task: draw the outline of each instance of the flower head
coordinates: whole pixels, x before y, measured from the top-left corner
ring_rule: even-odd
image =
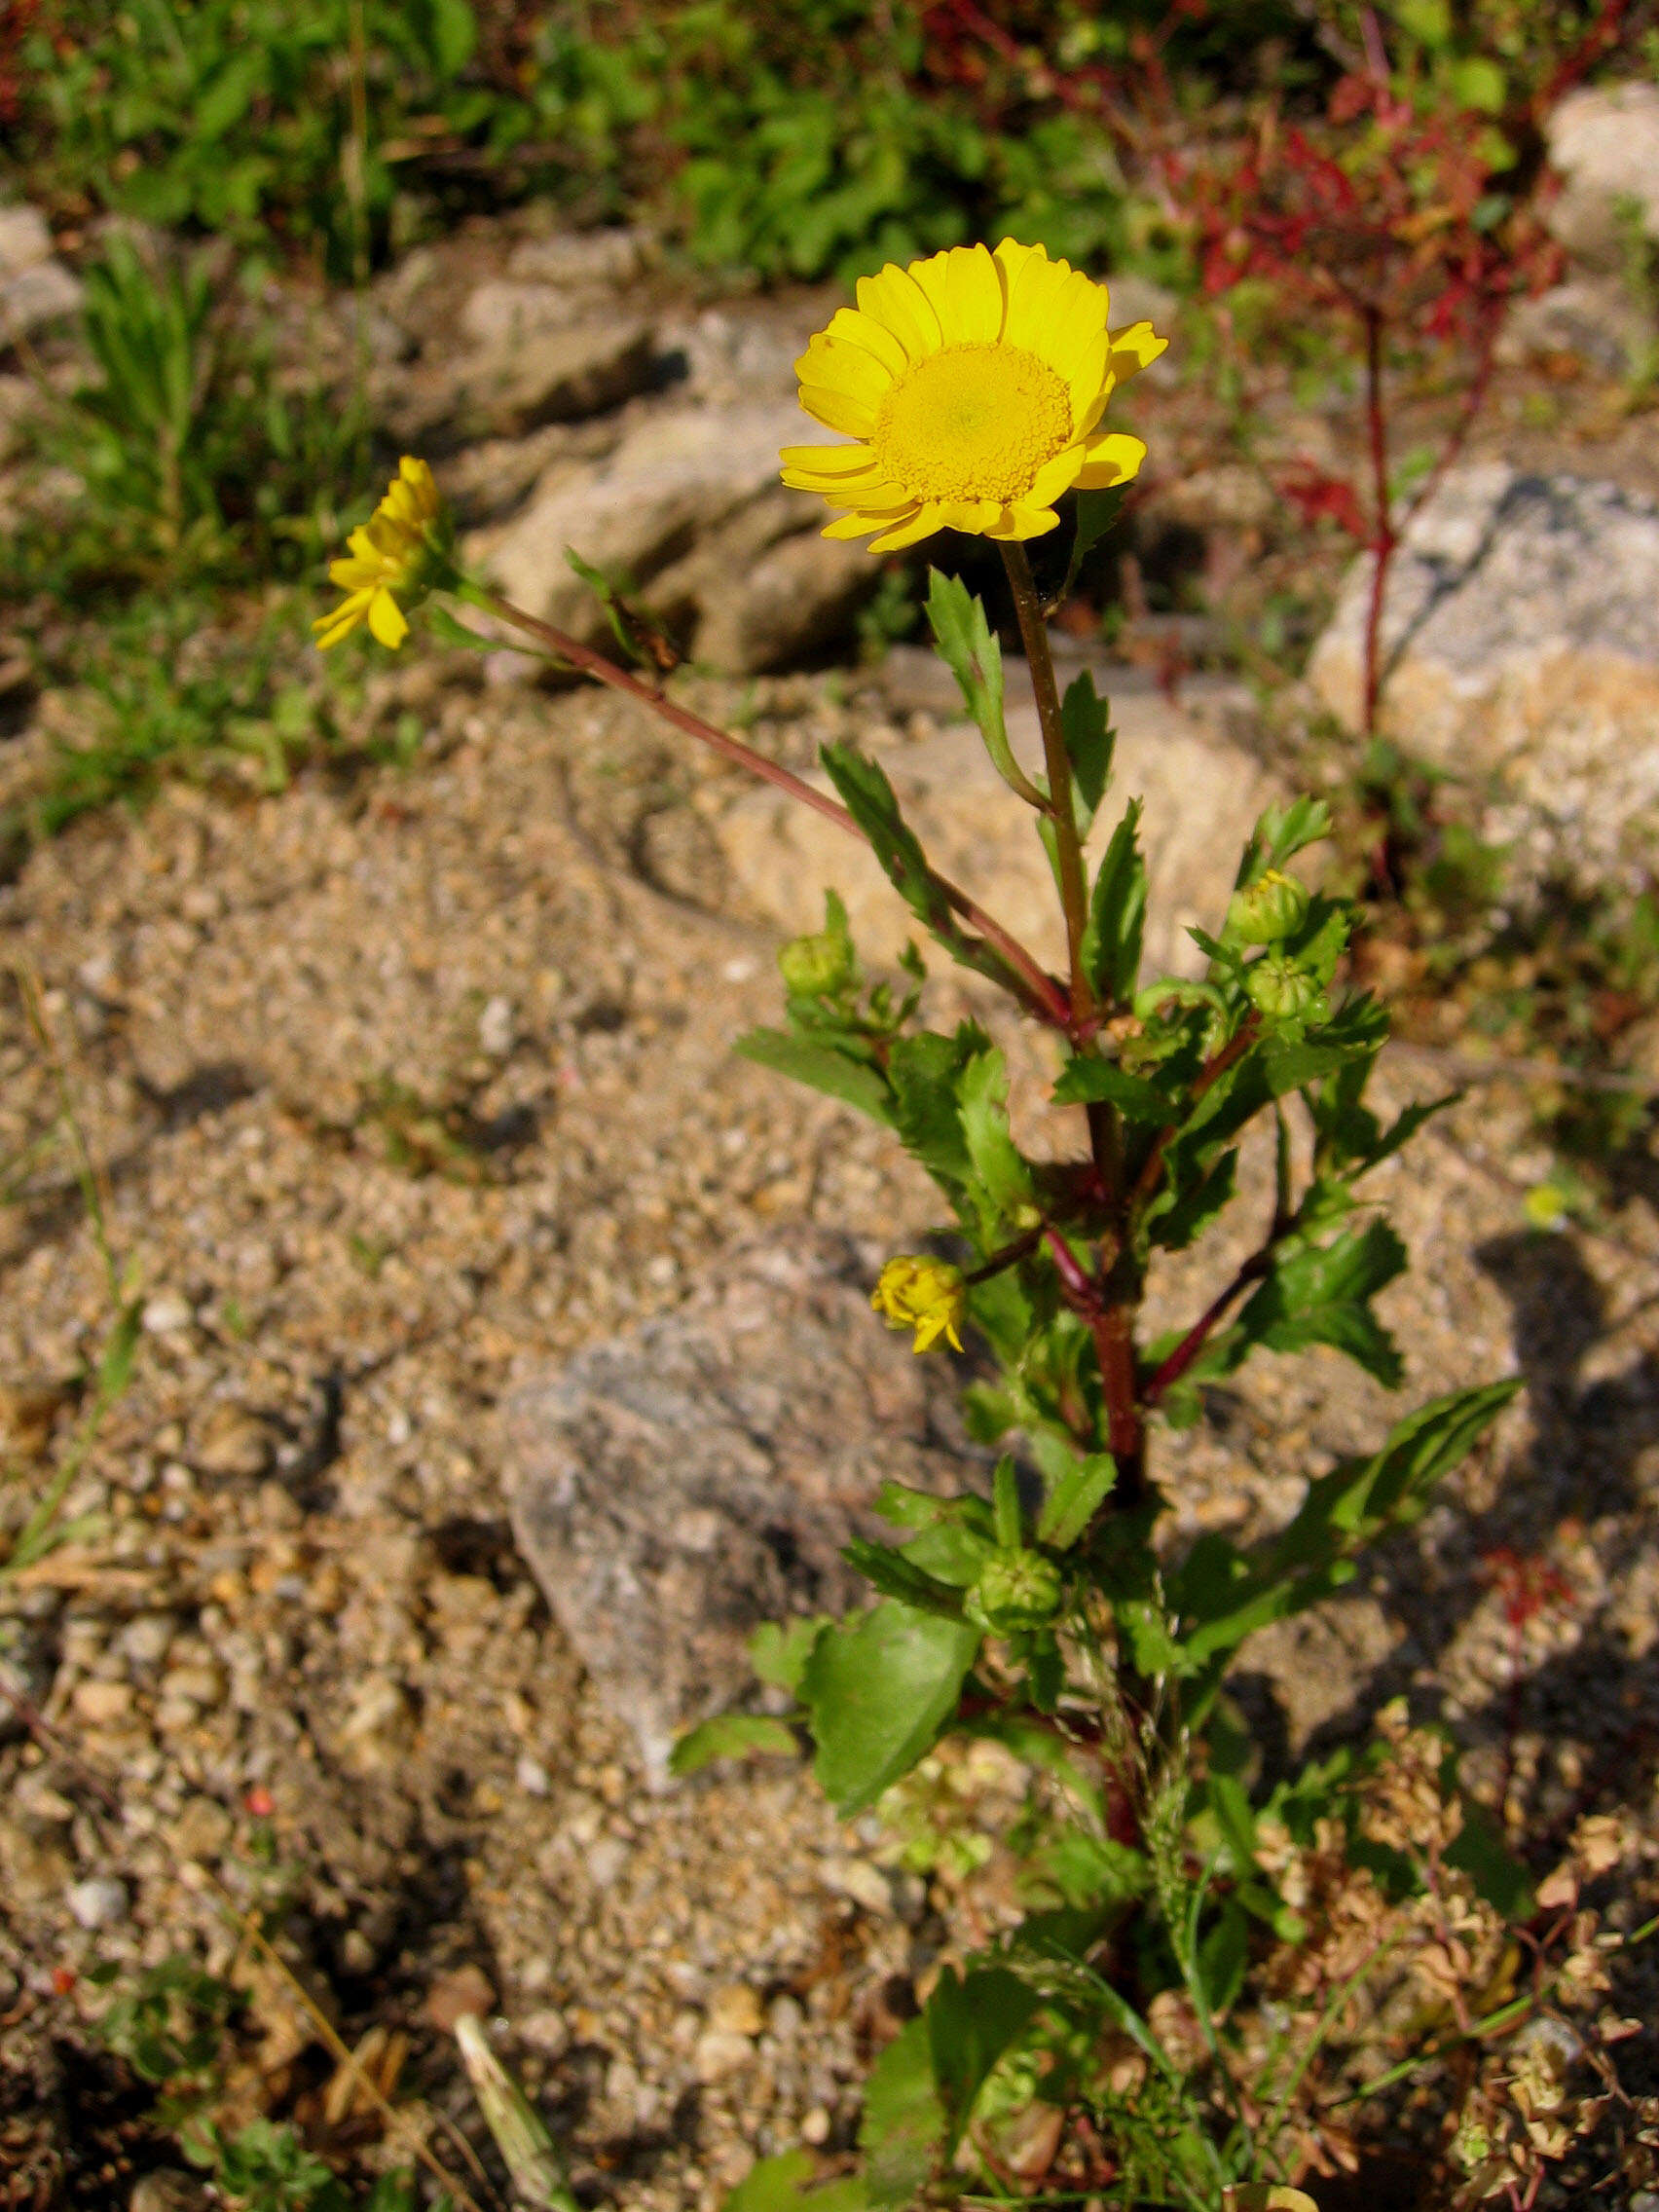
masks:
[[[923,1256],[900,1256],[885,1264],[870,1303],[893,1329],[914,1329],[914,1352],[921,1353],[932,1347],[942,1335],[958,1352],[964,1349],[959,1331],[965,1309],[965,1284],[961,1272],[951,1265]]]
[[[1040,535],[1058,523],[1053,503],[1068,488],[1106,489],[1133,478],[1146,455],[1142,440],[1097,427],[1114,388],[1161,354],[1167,346],[1147,321],[1109,334],[1107,288],[1036,247],[1005,240],[994,249],[960,246],[859,281],[857,309],[840,309],[796,363],[802,408],[857,444],[784,448],[784,480],[848,511],[827,527],[825,536],[852,539],[874,532],[871,552],[893,551],[946,528],[1011,540]]]
[[[347,556],[330,563],[329,575],[348,595],[338,607],[313,623],[319,648],[328,649],[365,622],[381,645],[395,649],[409,633],[404,607],[418,605],[430,589],[442,585],[451,573],[452,525],[426,461],[404,456],[398,472],[369,522],[351,533]]]

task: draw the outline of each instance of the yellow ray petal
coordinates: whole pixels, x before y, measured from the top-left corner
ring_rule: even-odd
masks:
[[[866,535],[882,527],[888,517],[859,512],[838,517],[824,528],[821,534],[826,538],[848,540]]]
[[[1027,246],[1006,236],[993,250],[992,258],[997,267],[1005,303],[1004,335],[1008,337],[1007,308],[1028,264],[1032,262],[1047,266],[1047,251],[1041,243]]]
[[[1004,301],[996,264],[983,244],[949,249],[914,266],[915,279],[936,309],[944,345],[995,343],[1001,335],[1004,313]]]
[[[1156,334],[1150,321],[1144,320],[1110,335],[1110,364],[1119,382],[1125,382],[1166,350],[1169,341]]]
[[[1083,463],[1076,480],[1079,488],[1091,490],[1106,489],[1132,479],[1139,471],[1147,452],[1146,444],[1138,438],[1122,432],[1108,432],[1088,441],[1084,448]]]
[[[836,391],[865,401],[874,409],[892,387],[894,379],[884,365],[865,350],[819,336],[814,338],[806,352],[794,363],[795,372],[802,385]]]
[[[875,425],[876,408],[870,401],[818,385],[802,384],[799,393],[799,405],[810,415],[829,427],[857,438],[867,437]]]
[[[841,308],[831,317],[827,334],[830,339],[861,347],[883,364],[895,378],[903,374],[909,363],[908,356],[893,332],[872,316],[851,308]]]
[[[779,459],[783,467],[804,474],[820,475],[829,478],[853,477],[875,466],[875,455],[867,443],[858,442],[846,445],[816,444],[792,446],[780,449]]]
[[[1074,429],[1081,430],[1089,409],[1105,387],[1108,374],[1108,341],[1103,327],[1083,350],[1072,370],[1069,383]]]
[[[1006,342],[1026,348],[1047,358],[1047,343],[1055,327],[1057,311],[1073,275],[1067,264],[1033,255],[1022,264],[1011,286],[1005,328]]]
[[[985,499],[939,503],[940,527],[977,534],[986,531],[1003,511],[996,500]]]
[[[1021,540],[1048,534],[1057,527],[1059,516],[1051,509],[1037,508],[1022,502],[1004,509],[1004,519],[985,534],[991,537],[1004,540]]]
[[[940,512],[938,502],[923,502],[912,518],[899,524],[871,541],[869,549],[873,554],[900,550],[937,533],[940,526]]]
[[[1072,444],[1045,463],[1038,471],[1021,504],[1036,507],[1048,507],[1074,484],[1084,463],[1084,450],[1081,444]]]
[[[912,276],[895,264],[889,264],[874,276],[860,279],[857,286],[858,308],[890,330],[912,363],[939,350],[941,343],[938,316],[932,305]]]
[[[409,625],[401,609],[389,592],[383,589],[374,593],[368,604],[367,616],[369,629],[379,643],[390,648],[397,648],[408,635]]]
[[[1069,274],[1050,307],[1051,321],[1048,334],[1033,348],[1068,382],[1106,324],[1106,297],[1100,286],[1075,271]]]
[[[1108,366],[1102,385],[1077,422],[1074,436],[1082,441],[1095,428],[1116,387],[1116,380]]]

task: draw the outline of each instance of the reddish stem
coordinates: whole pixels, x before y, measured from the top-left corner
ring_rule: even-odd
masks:
[[[1234,1301],[1251,1284],[1267,1274],[1272,1247],[1269,1243],[1250,1256],[1171,1352],[1153,1373],[1143,1392],[1146,1403],[1153,1406],[1187,1373]]]
[[[607,685],[638,700],[661,719],[863,839],[858,823],[845,808],[799,777],[681,705],[590,647],[492,594],[480,593],[474,603],[539,641],[561,659]],[[1055,1027],[1070,1028],[1071,1010],[1065,993],[1017,940],[955,884],[930,869],[931,878],[952,909],[975,928],[1011,970],[1011,987],[1028,1011]]]
[[[1210,1087],[1247,1051],[1256,1040],[1259,1027],[1258,1015],[1252,1014],[1230,1042],[1210,1058],[1195,1080],[1190,1098],[1194,1106],[1204,1096]],[[1147,1201],[1156,1189],[1168,1142],[1175,1132],[1175,1124],[1170,1124],[1159,1132],[1130,1195],[1129,1209],[1131,1213]]]
[[[1393,526],[1387,470],[1386,426],[1383,399],[1382,363],[1383,317],[1382,308],[1369,300],[1362,308],[1366,336],[1366,409],[1373,490],[1373,570],[1364,639],[1363,679],[1364,683],[1363,733],[1368,739],[1376,734],[1381,683],[1381,635],[1387,575],[1397,541]]]

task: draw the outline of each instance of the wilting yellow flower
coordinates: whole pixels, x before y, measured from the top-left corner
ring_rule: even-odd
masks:
[[[1107,288],[1036,247],[1005,240],[996,248],[959,247],[859,280],[857,309],[840,309],[796,363],[802,409],[857,444],[784,448],[784,480],[848,511],[825,530],[830,538],[855,538],[875,531],[871,552],[895,551],[946,527],[1007,540],[1037,536],[1056,527],[1055,501],[1068,488],[1106,489],[1133,478],[1146,455],[1142,440],[1097,427],[1113,389],[1160,355],[1167,346],[1147,320],[1109,334]]]
[[[329,575],[348,595],[334,610],[313,622],[318,647],[328,649],[365,622],[377,642],[395,649],[409,633],[404,605],[415,605],[450,574],[451,525],[428,464],[424,461],[404,456],[398,472],[369,522],[351,533],[347,556],[330,563]]]
[[[870,1302],[892,1329],[914,1329],[914,1352],[926,1352],[943,1335],[957,1351],[964,1350],[959,1331],[965,1309],[965,1283],[961,1272],[949,1264],[922,1256],[901,1256],[885,1264]]]

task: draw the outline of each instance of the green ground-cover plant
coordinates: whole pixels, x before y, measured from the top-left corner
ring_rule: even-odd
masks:
[[[77,488],[35,509],[26,502],[5,545],[0,586],[11,597],[38,591],[83,605],[91,594],[117,600],[136,590],[222,585],[298,571],[313,563],[337,527],[335,516],[356,489],[366,441],[362,407],[313,369],[284,367],[222,255],[160,256],[117,232],[84,272],[87,293],[82,324],[88,371],[63,396],[46,386],[24,424],[30,462],[64,474]]]
[[[437,216],[548,192],[590,220],[654,211],[700,260],[784,277],[861,270],[1007,225],[1072,254],[1124,251],[1129,195],[1118,157],[1136,140],[1124,65],[1151,61],[1193,110],[1218,87],[1251,79],[1263,52],[1279,77],[1300,83],[1328,69],[1298,10],[1272,0],[1236,0],[1200,14],[1146,0],[1106,17],[1080,0],[1050,9],[1013,0],[923,6],[916,0],[639,0],[515,5],[508,0],[330,0],[299,12],[276,0],[144,0],[118,12],[80,0],[46,0],[17,42],[11,143],[24,189],[73,215],[107,209],[230,236],[256,249],[318,253],[343,277]]]
[[[1009,1057],[987,1018],[929,1026],[923,958],[912,946],[902,980],[866,977],[833,894],[823,930],[785,947],[786,1026],[754,1033],[742,1049],[887,1127],[938,1184],[951,1216],[949,1251],[895,1256],[871,1302],[921,1349],[977,1343],[967,1418],[996,1460],[988,1485],[946,1498],[889,1486],[875,1502],[894,1538],[847,1547],[875,1603],[844,1619],[780,1622],[754,1642],[772,1711],[725,1714],[683,1740],[677,1766],[811,1745],[816,1778],[845,1817],[899,1804],[924,1765],[966,1742],[993,1746],[1024,1775],[1025,1815],[1010,1840],[1024,1913],[990,1942],[949,1950],[917,2016],[882,2053],[867,2084],[858,2170],[815,2192],[804,2153],[761,2167],[733,2201],[739,2212],[992,2201],[1161,2200],[1202,2211],[1301,2201],[1289,2185],[1352,2154],[1350,2106],[1446,2053],[1558,2015],[1601,1989],[1587,1923],[1548,1916],[1491,1816],[1461,1797],[1447,1744],[1390,1712],[1375,1742],[1269,1786],[1228,1678],[1250,1637],[1343,1589],[1380,1540],[1414,1524],[1517,1391],[1513,1380],[1474,1386],[1413,1411],[1372,1450],[1310,1475],[1299,1512],[1266,1541],[1171,1540],[1159,1440],[1256,1355],[1327,1347],[1395,1389],[1403,1363],[1374,1303],[1408,1262],[1366,1182],[1437,1110],[1420,1104],[1385,1123],[1366,1100],[1387,1019],[1346,966],[1354,907],[1295,872],[1331,823],[1316,799],[1268,810],[1217,898],[1197,977],[1149,975],[1139,802],[1130,797],[1091,866],[1085,849],[1112,787],[1111,714],[1087,675],[1060,695],[1024,540],[1054,528],[1065,482],[1079,484],[1073,564],[1113,523],[1145,448],[1099,422],[1114,387],[1161,350],[1148,325],[1107,334],[1102,289],[1011,240],[883,272],[803,357],[802,405],[862,444],[786,449],[784,474],[848,511],[830,529],[892,549],[954,524],[999,545],[1043,737],[1040,767],[1011,748],[1000,640],[965,584],[935,572],[928,620],[993,762],[1049,856],[1068,953],[1054,974],[929,861],[879,765],[850,743],[823,752],[833,799],[692,713],[668,691],[625,608],[608,608],[639,675],[526,614],[463,572],[429,470],[412,459],[333,573],[347,597],[316,624],[325,646],[360,626],[396,647],[418,620],[452,644],[474,636],[432,594],[483,612],[564,664],[613,686],[865,839],[933,942],[1048,1040],[1049,1147],[1016,1141]],[[1476,2193],[1528,2205],[1577,2125],[1562,2117],[1583,2038],[1573,2030],[1547,2064],[1531,2044],[1464,2070],[1487,2101],[1458,2151]],[[1273,1160],[1268,1216],[1186,1326],[1148,1339],[1141,1318],[1148,1277],[1163,1256],[1212,1241],[1253,1141]],[[1536,1972],[1519,1986],[1513,1927],[1531,1948]]]

